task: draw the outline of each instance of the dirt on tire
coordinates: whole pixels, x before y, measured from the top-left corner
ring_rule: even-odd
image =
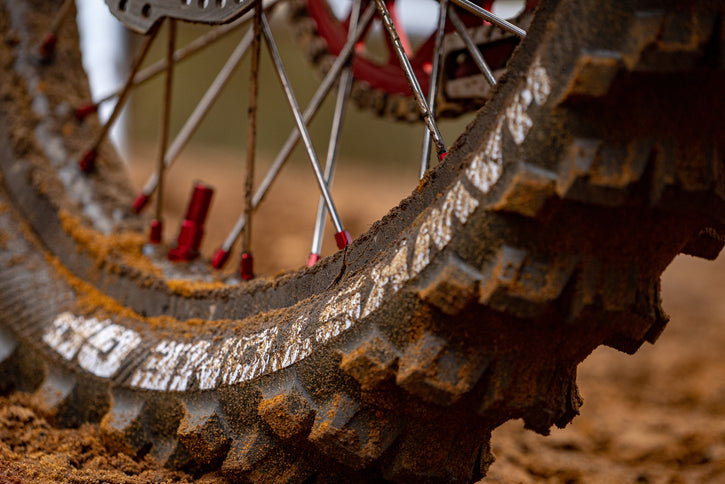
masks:
[[[633,357],[602,346],[580,365],[578,381],[585,402],[578,417],[565,429],[554,429],[550,436],[544,437],[523,429],[520,421],[509,421],[493,433],[492,445],[496,458],[483,482],[512,483],[658,482],[681,483],[716,483],[725,481],[725,356],[722,350],[725,344],[725,261],[723,255],[714,263],[679,256],[663,277],[664,305],[672,320],[656,345],[646,345]],[[189,468],[187,472],[165,469],[149,456],[139,459],[109,452],[102,443],[98,425],[87,424],[75,429],[59,429],[52,426],[38,413],[29,394],[17,393],[0,398],[0,483],[48,482],[134,484],[174,482],[226,483],[218,473],[200,474]]]
[[[666,321],[659,305],[659,274],[672,257],[681,250],[705,254],[709,235],[722,242],[710,223],[722,224],[722,185],[705,183],[699,178],[691,180],[693,172],[715,176],[718,183],[719,160],[704,155],[691,161],[693,166],[682,166],[677,157],[671,158],[660,154],[692,152],[669,144],[669,131],[691,143],[687,132],[680,133],[680,126],[667,125],[661,134],[663,145],[652,146],[648,138],[648,126],[637,140],[630,143],[619,140],[620,133],[611,133],[599,125],[599,118],[586,115],[592,126],[578,130],[580,118],[570,106],[568,121],[556,128],[577,138],[562,140],[573,143],[565,151],[561,173],[524,163],[517,166],[507,192],[491,206],[495,223],[488,223],[487,214],[471,220],[466,229],[479,229],[487,237],[471,236],[459,240],[476,241],[471,250],[462,242],[438,258],[438,265],[432,266],[424,287],[388,300],[380,313],[372,315],[385,321],[385,334],[378,336],[378,326],[369,325],[360,339],[351,340],[358,333],[349,332],[351,344],[342,351],[342,361],[332,350],[317,358],[312,358],[289,371],[291,379],[283,381],[285,374],[255,394],[256,389],[238,387],[240,394],[218,392],[219,400],[203,406],[173,393],[171,387],[158,402],[144,409],[125,400],[120,387],[115,395],[109,395],[103,384],[85,386],[86,378],[54,373],[57,357],[51,353],[45,362],[49,369],[40,391],[48,398],[44,405],[71,419],[70,425],[80,425],[87,419],[97,421],[104,413],[108,414],[106,433],[101,440],[113,439],[119,433],[114,425],[116,415],[124,415],[129,408],[137,412],[139,421],[119,419],[125,443],[139,445],[133,450],[134,459],[140,466],[132,469],[134,483],[147,478],[157,481],[198,478],[219,479],[217,474],[204,475],[204,470],[187,462],[179,465],[191,475],[165,474],[149,457],[149,447],[162,455],[178,437],[180,453],[195,449],[181,440],[205,442],[208,437],[220,437],[208,452],[202,448],[193,458],[198,462],[230,462],[225,477],[235,481],[239,473],[247,472],[247,463],[242,460],[251,443],[265,456],[266,462],[253,470],[262,481],[277,475],[276,471],[292,473],[289,469],[299,460],[305,460],[307,473],[321,473],[332,480],[327,460],[321,461],[317,454],[305,455],[311,442],[320,454],[324,454],[346,466],[353,467],[391,463],[386,474],[403,481],[413,480],[412,476],[424,476],[442,466],[446,468],[438,479],[467,479],[467,475],[482,475],[489,461],[487,433],[468,422],[488,423],[491,429],[509,418],[523,417],[528,427],[546,433],[552,424],[563,426],[578,412],[579,398],[574,380],[576,366],[595,346],[604,343],[631,353],[646,341],[655,341]],[[93,438],[82,432],[99,432],[95,427],[81,426],[79,440],[65,430],[51,439],[40,405],[34,400],[18,401],[7,405],[9,427],[24,429],[23,422],[31,424],[27,437],[17,441],[8,439],[8,462],[18,462],[18,467],[8,467],[10,476],[29,470],[28,480],[61,480],[81,482],[85,479],[111,481],[117,477],[99,478],[93,474],[98,466],[91,465],[95,457],[74,456],[73,452],[93,449]],[[27,185],[24,171],[5,170],[6,185],[14,189],[14,196],[25,203],[15,203],[25,209],[25,217],[32,220],[34,229],[61,260],[80,280],[93,280],[97,272],[84,272],[85,249],[94,244],[80,244],[77,232],[66,228],[67,217],[62,204],[51,208],[44,184]],[[27,260],[18,262],[16,253],[7,252],[7,269],[3,275],[7,306],[16,309],[11,320],[18,334],[28,327],[50,320],[52,308],[34,304],[26,297],[30,288],[37,291],[39,280],[51,280],[32,268],[47,265],[47,257],[26,239],[21,253]],[[273,416],[265,411],[278,395],[286,395],[288,403],[304,397],[293,386],[299,381],[310,394],[307,412],[299,420],[307,420],[314,406],[316,431],[306,434],[292,444],[283,443],[267,458],[270,447],[266,429],[273,426]],[[442,168],[429,178],[430,183],[421,191],[423,199],[405,202],[392,215],[412,223],[415,214],[412,208],[406,210],[404,205],[432,203],[454,177]],[[347,395],[352,392],[374,400],[358,413],[364,424],[375,432],[364,432],[366,439],[341,458],[336,452],[340,442],[352,435],[352,417],[360,407]],[[671,76],[665,75],[663,83],[652,84],[647,78],[632,74],[630,79],[635,85],[618,85],[627,101],[654,86],[666,93],[672,87]],[[241,424],[229,431],[216,431],[226,421],[214,414],[218,405],[223,409],[230,409],[229,401],[249,403],[254,419],[249,423],[244,409],[229,415],[229,422]],[[400,440],[390,431],[391,438],[376,439],[368,446],[367,435],[388,435],[388,420],[383,410],[404,411],[390,428],[397,431],[397,422],[415,422]],[[16,357],[8,360],[8,368],[23,368],[23,376],[34,373],[25,355],[34,355],[33,338],[26,334],[27,346],[20,345]],[[464,307],[477,307],[472,302],[507,315],[506,319],[495,317],[488,321],[490,330],[482,334],[479,316],[485,311],[468,314],[465,319],[459,314]],[[383,353],[383,379],[368,378],[358,363],[366,358],[353,359],[353,356],[364,356],[369,360],[378,353]],[[383,251],[384,236],[376,246],[369,238],[364,241],[371,243],[364,250],[360,243],[351,248],[350,266],[354,267],[356,254],[359,268],[369,259],[368,250]],[[50,441],[53,457],[44,461],[40,458],[35,469],[24,463],[25,456],[33,455],[35,442]],[[194,293],[176,292],[173,296],[183,300],[184,306],[177,306],[178,314],[184,317],[194,314],[194,305],[208,307],[207,301],[193,299]],[[587,115],[591,103],[611,106],[617,104],[609,100],[589,101],[582,104],[581,93],[573,88],[564,92],[567,102],[578,107]],[[57,280],[63,291],[47,283],[45,295],[83,293],[77,299],[85,301],[86,291],[66,280]],[[523,470],[534,479],[555,478],[560,475],[544,466],[526,464]],[[545,452],[530,451],[534,444],[518,445],[524,438],[514,438],[516,452],[522,456],[512,462],[527,462],[528,456],[546,456]],[[116,272],[108,271],[100,292],[123,291],[138,281],[129,280],[127,286],[116,285]],[[412,230],[404,234],[400,260],[406,260],[408,245],[425,237],[422,227],[416,236]],[[479,349],[469,347],[480,344],[480,350],[490,351],[492,359],[482,384],[475,387],[485,367],[479,364]],[[382,391],[395,378],[395,394],[381,402],[367,392],[371,387]],[[647,380],[635,379],[628,383],[627,372],[614,372],[612,379],[638,390]],[[718,91],[713,88],[714,98],[700,98],[690,109],[699,116],[707,111]],[[132,302],[142,309],[137,313],[146,316],[145,287],[138,286]],[[440,201],[453,208],[455,197],[467,193],[461,183]],[[486,182],[477,161],[476,168],[464,181],[473,184]],[[671,180],[683,180],[693,184],[668,185],[670,178],[657,175],[671,167],[678,169]],[[588,153],[588,161],[594,164],[591,172],[577,172],[582,153]],[[707,130],[719,123],[704,123],[694,140],[715,138]],[[447,298],[448,281],[463,280],[456,297]],[[660,56],[646,57],[636,68],[658,67]],[[289,291],[291,296],[305,300],[306,293],[296,288],[311,284],[306,279]],[[716,445],[707,447],[704,462],[717,461],[718,449]],[[329,424],[336,415],[337,410],[345,419],[345,428],[332,428]],[[505,277],[507,267],[515,267],[523,276],[520,281]],[[456,385],[448,385],[449,361],[455,362]],[[424,401],[424,411],[416,410],[419,406],[407,404],[410,394]],[[519,83],[509,83],[511,96],[518,99],[517,86],[524,87],[524,76]],[[530,79],[539,71],[546,80],[544,67],[533,61]],[[598,439],[591,435],[595,449],[607,448],[606,438]],[[609,170],[612,165],[621,175],[612,188]],[[459,261],[456,254],[470,250],[471,263]],[[607,139],[596,141],[589,138],[592,132],[610,136],[617,142]],[[25,383],[18,373],[7,372],[8,381],[17,379],[16,386]],[[404,311],[409,316],[402,331],[391,322],[399,322]],[[22,232],[18,220],[7,221],[15,230],[8,231],[9,235]],[[389,271],[396,266],[396,257],[377,267]],[[657,103],[634,104],[641,110],[655,110]],[[455,408],[451,405],[469,392],[470,400]],[[210,336],[199,331],[182,334],[184,338]],[[76,301],[64,301],[58,304],[76,311]],[[594,377],[598,382],[611,373],[608,367]],[[718,31],[712,26],[705,37],[717,40]],[[261,318],[252,322],[251,329],[260,329],[265,322]],[[655,213],[647,196],[662,203]],[[522,135],[518,128],[509,124],[508,129],[512,136]],[[587,448],[583,445],[566,443],[562,449]],[[335,259],[347,270],[347,259],[339,255]],[[152,316],[167,311],[160,305],[150,312]],[[577,12],[561,9],[561,16],[567,18]],[[706,58],[714,63],[718,58],[708,49]],[[570,324],[559,325],[559,310]],[[564,480],[570,482],[579,478],[564,472]],[[388,445],[395,440],[396,447],[383,457]],[[621,425],[624,431],[636,427],[626,421]],[[717,78],[712,77],[705,92],[716,85]],[[326,281],[316,277],[315,282],[321,287],[326,287]],[[556,116],[544,119],[542,114],[542,123],[558,121]],[[543,152],[532,141],[531,153]],[[465,214],[471,204],[457,204]],[[328,280],[336,273],[328,263]],[[488,334],[494,334],[499,341],[492,345]],[[322,299],[311,310],[322,311]],[[202,413],[204,425],[193,425]],[[367,300],[382,301],[377,292]],[[481,414],[482,419],[468,419],[469,414]],[[640,198],[642,187],[653,188]],[[581,260],[579,270],[572,272],[577,259]],[[707,218],[699,219],[700,210],[707,211]],[[167,328],[182,328],[171,320]],[[558,79],[556,86],[573,86]],[[302,481],[310,474],[293,474]],[[46,228],[48,221],[57,223],[51,230]],[[440,209],[431,207],[429,213],[440,214]],[[630,202],[638,208],[631,211],[625,202]],[[683,211],[683,207],[691,209],[698,217]],[[514,471],[504,471],[505,478],[514,475]],[[523,324],[528,319],[544,324]],[[147,322],[136,318],[135,327]],[[132,328],[123,326],[130,334],[137,335]],[[84,397],[89,394],[98,400],[89,401]],[[231,442],[235,447],[225,459]],[[551,136],[539,136],[541,144]],[[561,241],[558,233],[570,233]],[[163,286],[166,295],[174,287]],[[294,319],[286,317],[283,322],[288,325]],[[19,169],[27,169],[27,164],[18,163]],[[507,140],[512,147],[518,137]],[[226,296],[222,294],[199,294],[203,296]],[[717,425],[704,425],[709,429],[717,430]],[[122,454],[109,454],[112,461]],[[587,59],[569,59],[587,64]],[[585,91],[590,97],[600,91]],[[160,430],[154,424],[160,421],[164,422]],[[91,310],[107,311],[99,305]],[[560,69],[552,68],[550,72],[560,74]],[[211,345],[211,338],[199,342]],[[664,210],[674,207],[671,216]],[[548,283],[537,287],[536,280]],[[426,321],[426,314],[437,316]],[[426,258],[430,246],[424,245]],[[67,254],[79,255],[75,261]],[[241,304],[245,311],[252,305]],[[470,334],[476,335],[475,341],[470,341]],[[636,422],[650,420],[635,417]],[[621,157],[622,151],[633,156]],[[280,308],[268,307],[270,313]],[[460,156],[454,149],[451,157]],[[662,453],[651,451],[644,456]],[[481,138],[469,132],[466,136]],[[687,377],[694,371],[683,371]],[[605,393],[602,402],[611,397]],[[560,188],[555,196],[554,185]],[[234,313],[235,319],[245,316]],[[146,396],[141,390],[134,394]],[[498,126],[504,126],[502,116]],[[180,423],[183,413],[186,423]],[[643,459],[637,453],[634,460]],[[78,477],[63,477],[77,473]],[[45,477],[39,473],[52,472]],[[485,273],[477,272],[485,266]],[[411,303],[409,308],[400,303]],[[481,371],[470,371],[471,366]],[[619,129],[626,132],[624,124]]]
[[[656,345],[645,345],[633,356],[602,346],[579,366],[578,381],[584,402],[580,413],[566,429],[552,429],[551,435],[545,437],[524,429],[521,421],[510,421],[494,431],[491,445],[496,458],[483,482],[514,483],[643,482],[689,482],[716,483],[725,481],[725,352],[725,255],[713,262],[680,255],[662,276],[663,306],[672,319]],[[189,468],[184,471],[166,469],[149,455],[139,458],[111,452],[103,444],[99,425],[87,424],[75,429],[57,429],[46,420],[30,394],[18,393],[0,396],[0,482],[140,483],[187,482],[218,483],[228,482],[218,473]],[[167,208],[170,217],[182,214],[191,177],[175,179]],[[212,184],[223,183],[228,162],[223,152],[193,151],[187,156],[218,160],[216,168],[209,167]],[[375,221],[386,204],[368,204],[360,215],[360,224]],[[353,185],[344,187],[342,203],[355,203],[359,196]],[[144,183],[142,175],[149,167],[133,164],[130,177],[138,184]],[[288,243],[291,254],[304,254],[307,240]],[[221,203],[231,212],[217,214],[222,218],[233,215],[233,203]],[[389,184],[387,191],[404,191],[407,187]],[[355,179],[369,185],[362,172],[356,172]],[[225,235],[212,232],[207,235],[216,241]],[[292,212],[289,223],[301,216]],[[295,190],[294,184],[284,189]],[[137,156],[141,160],[153,157]]]

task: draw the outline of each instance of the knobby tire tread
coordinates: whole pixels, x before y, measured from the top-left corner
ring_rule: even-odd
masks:
[[[712,259],[722,249],[725,220],[725,143],[717,128],[725,124],[721,110],[710,107],[725,105],[723,7],[714,2],[546,2],[491,100],[452,148],[447,161],[429,174],[414,194],[343,253],[326,259],[319,267],[240,288],[180,289],[124,260],[123,251],[92,248],[72,220],[87,228],[91,224],[67,195],[37,139],[38,118],[31,112],[32,91],[15,63],[30,47],[8,13],[14,2],[5,1],[0,19],[3,35],[0,60],[13,81],[0,85],[0,164],[4,184],[0,196],[0,391],[34,391],[39,408],[58,425],[75,426],[86,421],[99,422],[107,447],[137,457],[149,452],[169,465],[200,471],[219,469],[230,481],[275,482],[333,481],[338,478],[411,482],[469,481],[483,475],[491,461],[489,432],[509,418],[522,418],[528,428],[546,434],[552,425],[565,426],[578,412],[581,400],[576,387],[576,365],[601,343],[632,353],[645,342],[654,342],[667,322],[659,300],[659,275],[680,251]],[[372,313],[341,331],[291,365],[239,383],[202,391],[193,378],[185,391],[138,389],[131,382],[160,340],[189,334],[191,343],[271,328],[276,314],[322,314],[322,307],[363,290],[383,298]],[[79,357],[66,358],[42,340],[59,314],[67,312],[133,329],[142,339],[111,377],[99,377],[83,369]],[[88,182],[108,206],[120,206],[131,198],[110,152],[99,161],[107,169]],[[420,241],[429,243],[427,266],[392,290],[396,277],[415,266],[414,247]],[[539,65],[548,75],[547,99],[537,103],[542,84],[529,84]],[[210,303],[222,305],[220,320],[198,325]],[[450,239],[437,250],[434,239],[447,230],[439,220],[452,220]],[[80,70],[77,46],[58,54]],[[31,30],[42,24],[42,11],[26,27]],[[454,218],[454,209],[469,215],[464,224]],[[56,65],[56,81],[69,82]],[[386,280],[381,289],[368,279]]]

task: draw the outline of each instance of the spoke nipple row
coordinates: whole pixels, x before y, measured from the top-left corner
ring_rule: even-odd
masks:
[[[136,214],[138,214],[146,207],[151,197],[147,194],[142,192],[138,195],[134,201],[133,205],[133,209]]]
[[[214,190],[210,187],[200,182],[196,182],[193,189],[191,198],[177,240],[176,246],[170,249],[168,253],[168,259],[172,261],[190,261],[199,257],[199,250],[204,233],[204,225],[208,212]]]
[[[214,254],[211,263],[214,268],[218,270],[222,269],[228,260],[230,256],[230,251],[224,250],[223,248],[219,248]]]
[[[54,57],[55,53],[55,49],[58,39],[54,33],[50,32],[45,35],[43,40],[40,44],[38,48],[39,61],[43,64],[50,64]]]
[[[149,242],[153,244],[157,244],[161,243],[162,238],[163,226],[162,222],[158,220],[154,219],[150,222],[150,229]]]
[[[99,105],[94,103],[90,103],[85,105],[81,106],[75,110],[74,115],[75,119],[79,122],[83,122],[87,117],[98,112]]]
[[[322,258],[320,254],[316,253],[310,253],[307,260],[307,267],[311,267],[315,265]]]
[[[337,247],[341,250],[345,248],[352,243],[352,238],[347,230],[343,230],[343,231],[336,233],[334,237],[337,244]]]
[[[82,156],[78,163],[80,170],[84,173],[89,174],[95,171],[96,167],[96,162],[98,155],[98,151],[95,149],[90,149]]]
[[[253,265],[253,257],[251,253],[246,252],[241,255],[240,270],[240,275],[243,280],[250,280],[254,278]]]

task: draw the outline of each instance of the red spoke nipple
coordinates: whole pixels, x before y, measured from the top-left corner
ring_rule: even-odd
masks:
[[[199,250],[204,233],[204,225],[208,212],[214,190],[210,187],[200,182],[195,182],[193,189],[191,198],[177,239],[176,246],[170,249],[168,253],[169,260],[176,261],[190,261],[199,257]]]
[[[230,255],[230,252],[223,249],[224,248],[219,248],[214,254],[211,264],[216,270],[222,269],[228,260]]]
[[[74,113],[74,116],[77,121],[80,122],[84,121],[88,116],[97,112],[99,107],[97,104],[92,103],[84,105],[76,109]]]
[[[246,252],[242,254],[240,265],[240,275],[243,280],[250,280],[254,278],[253,265],[253,257],[251,253]]]
[[[51,63],[54,57],[55,53],[55,48],[57,44],[58,39],[56,35],[49,31],[45,36],[38,48],[39,59],[41,63],[46,64]]]
[[[322,258],[320,254],[314,253],[310,253],[307,260],[307,267],[311,267],[315,265]]]
[[[84,154],[78,163],[80,170],[84,173],[89,174],[95,171],[96,167],[96,162],[98,155],[97,150],[91,149]]]
[[[136,214],[139,214],[146,206],[150,200],[150,196],[142,192],[136,198],[133,205],[133,209]]]
[[[341,251],[343,249],[352,243],[352,238],[347,230],[343,230],[343,231],[336,233],[334,237],[338,247]]]
[[[448,152],[447,151],[438,154],[439,161],[443,161],[446,157],[448,154]]]
[[[163,226],[161,221],[154,219],[150,223],[150,230],[149,241],[153,244],[157,244],[161,243],[162,238]]]

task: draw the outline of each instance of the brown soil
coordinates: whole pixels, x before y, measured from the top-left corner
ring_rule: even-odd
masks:
[[[97,425],[85,425],[77,429],[55,429],[36,412],[32,397],[26,394],[15,394],[9,397],[0,399],[0,483],[52,482],[94,483],[98,482],[119,483],[192,482],[190,477],[182,473],[165,470],[149,459],[137,461],[123,454],[110,455],[103,446]]]
[[[599,348],[579,368],[580,391],[585,403],[579,417],[565,430],[554,429],[547,438],[522,429],[521,422],[511,421],[494,432],[492,443],[497,458],[484,482],[526,483],[531,482],[638,482],[725,482],[725,296],[725,255],[713,263],[680,256],[666,272],[663,280],[664,306],[673,319],[656,345],[647,345],[632,357],[608,348]],[[149,458],[138,461],[122,454],[112,455],[103,446],[97,425],[86,425],[78,429],[56,429],[37,412],[30,395],[16,394],[0,398],[0,483],[48,482],[109,483],[194,482],[190,475],[163,469]],[[255,229],[260,241],[277,240],[281,254],[273,262],[286,267],[300,265],[307,255],[311,222],[316,202],[315,192],[302,194],[293,180],[303,177],[301,169],[279,183],[264,210],[281,209],[277,216],[261,218]],[[359,215],[348,224],[356,236],[413,186],[394,182],[377,172],[375,177],[361,170],[348,177],[341,176],[336,192],[341,210],[352,205]],[[229,188],[238,180],[210,168],[205,180],[220,188],[210,228],[233,219],[240,209],[239,193]],[[172,236],[177,223],[170,216],[182,213],[193,175],[172,178],[169,191],[168,239]],[[236,166],[227,154],[205,152],[204,156],[227,166]],[[206,251],[210,252],[223,237],[226,229],[211,231]],[[378,190],[370,205],[359,204],[361,188]],[[136,165],[132,173],[138,185],[150,168]],[[195,482],[221,482],[219,475],[206,474]],[[282,235],[275,235],[273,227],[283,227]]]

